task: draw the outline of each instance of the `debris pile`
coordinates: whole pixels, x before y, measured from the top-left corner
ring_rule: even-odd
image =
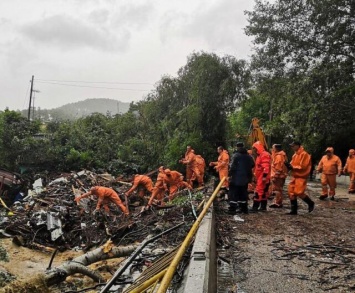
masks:
[[[99,185],[113,188],[121,196],[126,191],[129,183],[123,184],[124,178],[116,179],[109,174],[98,174],[88,171],[82,171],[77,173],[62,174],[56,178],[52,178],[46,186],[42,185],[43,180],[39,178],[34,182],[33,187],[22,201],[16,201],[11,207],[10,216],[0,217],[0,230],[15,237],[14,240],[17,244],[46,251],[50,251],[55,248],[61,251],[74,248],[88,250],[95,246],[101,245],[110,239],[116,244],[123,245],[144,239],[150,233],[156,233],[181,221],[193,221],[191,206],[177,206],[167,212],[163,210],[157,210],[143,211],[139,203],[135,202],[136,196],[129,197],[132,202],[129,205],[132,217],[124,217],[120,209],[114,205],[110,205],[110,214],[99,213],[94,215],[91,213],[95,210],[96,200],[82,199],[78,205],[74,200],[75,197],[89,190],[92,186]]]

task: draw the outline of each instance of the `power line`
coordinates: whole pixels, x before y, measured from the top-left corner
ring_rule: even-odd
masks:
[[[84,83],[101,84],[124,84],[141,85],[149,85],[154,86],[154,84],[149,83],[145,83],[127,82],[114,82],[96,81],[81,81],[63,80],[50,80],[40,79],[36,79],[36,81],[47,82],[60,82],[60,83],[64,82],[77,83]]]
[[[152,89],[139,89],[123,88],[107,87],[93,86],[85,85],[67,84],[59,82],[42,81],[36,79],[36,82],[46,84],[50,84],[64,86],[76,87],[91,88],[108,89],[116,90],[133,91],[149,91]]]

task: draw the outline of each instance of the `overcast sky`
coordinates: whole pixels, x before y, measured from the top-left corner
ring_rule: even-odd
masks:
[[[126,0],[0,0],[0,78],[1,82],[0,97],[0,111],[8,107],[12,110],[28,108],[31,75],[35,76],[34,89],[38,91],[35,95],[35,106],[48,109],[90,98],[108,98],[126,102],[141,100],[165,74],[176,76],[178,69],[186,64],[187,56],[194,52],[204,51],[213,52],[221,56],[228,54],[241,58],[248,58],[251,54],[251,39],[245,35],[243,29],[247,23],[243,10],[252,10],[254,1],[250,0],[155,0],[148,1]]]

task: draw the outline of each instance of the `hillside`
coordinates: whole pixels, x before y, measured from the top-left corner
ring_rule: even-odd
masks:
[[[55,120],[64,120],[68,119],[71,120],[76,119],[87,116],[93,113],[100,113],[105,115],[108,114],[113,115],[126,113],[129,109],[130,103],[126,103],[111,99],[86,99],[86,100],[73,103],[66,104],[60,107],[52,109],[39,109],[39,108],[35,110],[35,118],[40,117],[42,121]],[[27,117],[27,110],[23,110],[22,114]]]

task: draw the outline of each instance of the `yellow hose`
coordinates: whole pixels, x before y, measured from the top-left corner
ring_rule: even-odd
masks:
[[[154,276],[143,283],[138,287],[130,291],[129,293],[137,293],[144,292],[144,290],[148,288],[158,280],[160,280],[164,275],[167,271],[167,269],[164,269],[164,270]]]
[[[192,239],[197,231],[200,224],[207,212],[212,203],[216,197],[222,185],[226,179],[224,176],[211,196],[190,230],[180,247],[171,263],[166,272],[158,290],[157,293],[165,293],[167,290],[170,284],[177,267],[180,261],[188,247]],[[138,290],[134,292],[139,292]]]

